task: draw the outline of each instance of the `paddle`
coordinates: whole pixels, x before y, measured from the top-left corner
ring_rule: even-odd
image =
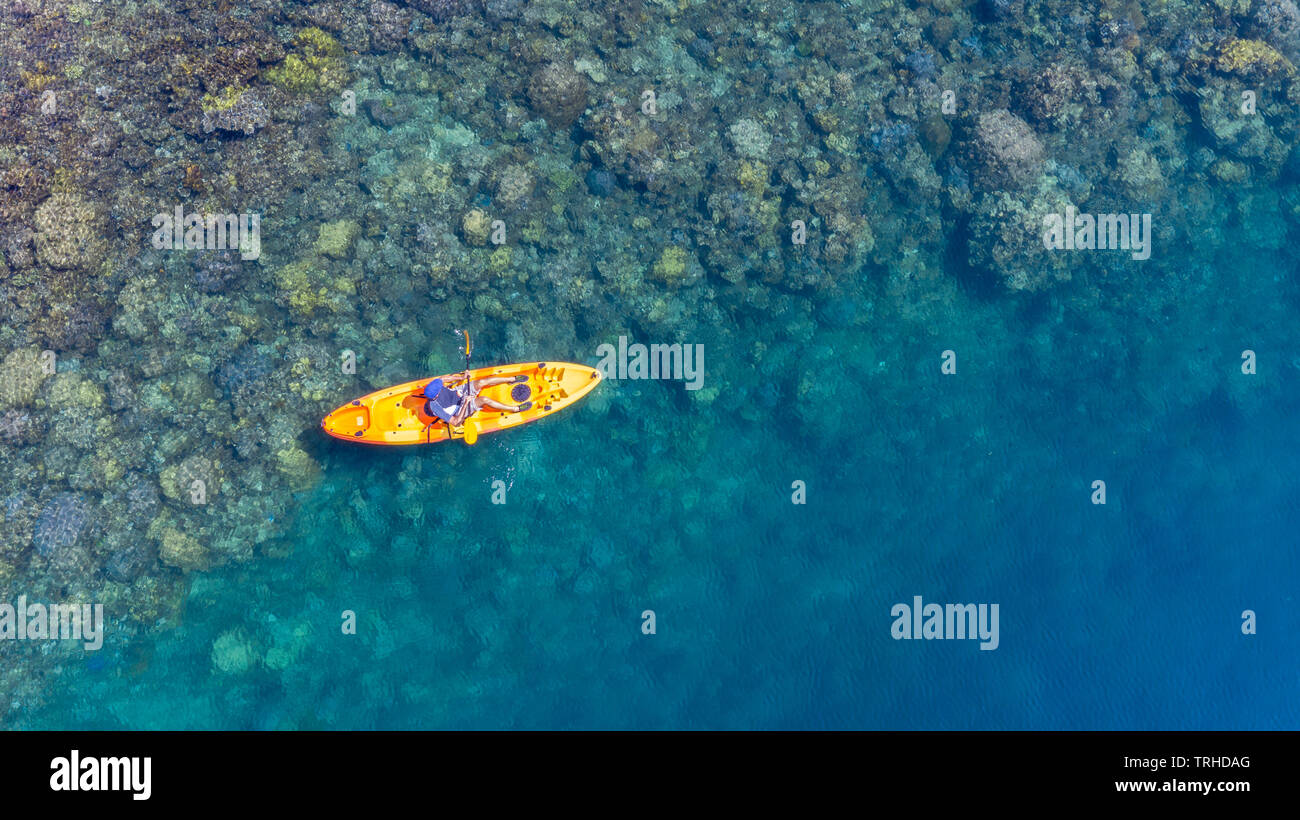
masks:
[[[464,348],[466,379],[466,401],[473,401],[474,397],[469,395],[469,386],[472,379],[469,372],[472,349],[472,343],[468,330],[456,330],[464,337]],[[478,435],[477,425],[471,423],[468,417],[462,424],[462,438],[468,446],[476,443]],[[449,439],[452,435],[452,428],[448,422]]]
[[[472,380],[469,375],[472,345],[468,330],[458,329],[453,332],[463,336],[464,344],[463,352],[465,357],[465,367],[466,377],[465,382],[467,394],[469,383]],[[462,436],[467,444],[474,444],[477,440],[477,427],[464,422]],[[450,421],[444,421],[448,431],[448,440],[455,438],[454,427]],[[434,422],[425,426],[426,443],[429,439],[429,434]],[[473,400],[467,395],[466,400]]]
[[[472,349],[471,340],[467,330],[458,330],[454,332],[462,334],[464,338],[464,345],[465,367],[466,372],[470,370],[470,360]]]

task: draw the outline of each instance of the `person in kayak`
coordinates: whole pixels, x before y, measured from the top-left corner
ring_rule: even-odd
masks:
[[[470,380],[470,373],[466,371],[464,384],[455,389],[447,387],[440,377],[432,379],[423,389],[422,395],[427,399],[424,409],[426,414],[441,420],[452,427],[460,426],[472,415],[485,407],[505,412],[522,412],[530,408],[532,403],[528,400],[518,405],[508,405],[480,395],[481,389],[507,383],[519,383],[527,381],[527,376],[508,377],[504,376]]]

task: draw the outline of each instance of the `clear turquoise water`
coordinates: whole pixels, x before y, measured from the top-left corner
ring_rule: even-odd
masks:
[[[48,705],[28,725],[65,728],[755,728],[1297,728],[1297,479],[1293,461],[1300,441],[1295,279],[1277,258],[1235,264],[1229,256],[1205,260],[1197,290],[1182,282],[1119,283],[1093,304],[1049,296],[1017,301],[963,293],[919,319],[901,317],[873,277],[808,313],[795,301],[681,341],[706,344],[707,384],[723,390],[706,405],[672,382],[609,382],[577,408],[524,429],[463,446],[384,451],[313,439],[326,473],[320,488],[300,496],[290,555],[195,577],[182,626],[147,636],[145,654],[116,632],[91,664],[66,671]],[[1002,646],[984,653],[969,641],[893,641],[889,607],[915,595],[930,601],[999,603]],[[213,642],[232,628],[241,630],[262,661],[243,673],[223,674],[213,665]],[[1129,310],[1120,293],[1134,287],[1187,287],[1189,296],[1160,318]],[[579,353],[505,350],[493,328],[480,332],[479,362]],[[1259,375],[1240,374],[1240,352],[1257,350]],[[958,351],[958,375],[938,372],[943,349]],[[1108,482],[1108,504],[1090,504],[1092,480]],[[1258,613],[1258,635],[1241,634],[1241,612]],[[510,485],[505,506],[489,502],[496,478]],[[340,633],[342,611],[358,614],[358,635]],[[807,505],[789,502],[795,479],[808,483]],[[657,614],[657,635],[642,635],[640,613]],[[422,520],[402,514],[421,502]]]

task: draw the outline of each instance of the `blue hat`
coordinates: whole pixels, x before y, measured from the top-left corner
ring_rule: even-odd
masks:
[[[426,412],[443,420],[449,422],[460,408],[463,400],[461,393],[448,389],[441,378],[434,378],[425,387],[424,394],[428,400],[425,406]]]

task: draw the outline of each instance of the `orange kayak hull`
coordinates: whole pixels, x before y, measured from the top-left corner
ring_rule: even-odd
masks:
[[[423,378],[376,391],[339,407],[321,421],[323,431],[338,439],[369,444],[395,446],[437,443],[453,439],[465,439],[471,444],[478,437],[525,424],[555,413],[575,403],[594,389],[602,379],[598,370],[582,365],[559,362],[530,362],[472,369],[470,373],[475,380],[496,376],[510,377],[525,376],[526,381],[485,387],[479,395],[509,405],[517,405],[524,401],[532,401],[530,409],[514,413],[501,411],[486,407],[471,416],[463,425],[452,430],[441,420],[425,413],[422,391],[431,378]],[[460,383],[464,375],[459,373],[442,376],[453,386]]]

